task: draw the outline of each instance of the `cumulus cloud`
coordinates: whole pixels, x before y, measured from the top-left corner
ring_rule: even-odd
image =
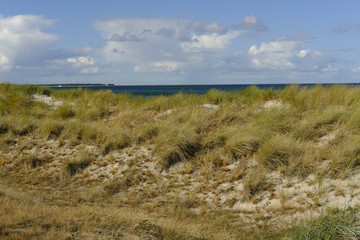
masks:
[[[139,72],[149,71],[158,72],[163,72],[180,71],[188,67],[198,66],[204,57],[205,52],[209,52],[223,51],[229,48],[234,39],[238,38],[242,33],[242,31],[229,28],[216,22],[210,23],[180,19],[175,19],[153,18],[148,19],[136,18],[95,22],[94,28],[100,31],[106,40],[106,44],[102,50],[103,58],[109,63],[132,63],[134,71]]]
[[[98,72],[99,72],[99,68],[97,65],[97,60],[91,57],[81,56],[82,57],[74,58],[67,58],[65,62],[70,63],[73,68],[78,69],[79,69],[81,73],[88,74],[94,74]]]
[[[231,52],[235,43],[241,44],[241,37],[248,31],[265,31],[269,28],[254,15],[244,17],[240,24],[229,26],[224,26],[217,22],[209,23],[179,19],[170,19],[156,18],[144,19],[140,18],[122,19],[98,22],[94,23],[94,28],[100,31],[106,41],[101,51],[103,57],[107,63],[120,68],[129,69],[136,73],[166,73],[167,77],[170,73],[191,78],[210,78],[226,74],[237,73],[271,71],[276,72],[334,72],[338,69],[333,65],[334,61],[329,55],[318,51],[311,50],[305,47],[305,41],[315,37],[308,35],[291,35],[277,38],[276,40],[251,46],[244,52]]]
[[[60,38],[53,34],[44,31],[53,25],[54,21],[35,15],[18,15],[9,17],[0,17],[0,73],[4,76],[17,76],[17,78],[30,78],[33,76],[77,74],[93,74],[98,72],[99,68],[97,62],[94,58],[84,55],[91,54],[92,50],[88,48],[76,49],[52,49],[51,46]]]
[[[20,15],[6,18],[0,16],[0,69],[5,70],[11,70],[15,65],[29,64],[33,63],[35,59],[41,57],[45,49],[46,49],[57,40],[57,36],[43,32],[43,29],[49,27],[54,22],[38,16],[26,15]]]
[[[307,49],[303,49],[303,43],[299,41],[273,41],[271,42],[265,42],[258,46],[254,45],[250,47],[248,53],[253,67],[258,69],[279,70],[289,70],[312,71],[329,69],[330,64],[333,59],[325,54],[318,51],[311,51]]]
[[[49,60],[48,63],[47,68],[52,70],[52,72],[63,75],[70,75],[83,74],[87,75],[99,73],[100,72],[100,68],[98,62],[95,58],[86,56],[81,56],[79,57],[71,57],[63,59],[57,59]]]
[[[184,51],[187,52],[200,52],[206,50],[222,50],[227,48],[233,39],[234,39],[241,35],[241,32],[237,31],[230,31],[225,34],[220,35],[216,33],[215,33],[200,35],[193,34],[190,41],[181,42],[181,46]]]
[[[0,54],[0,72],[5,72],[11,70],[12,67],[10,62],[8,58],[8,57],[3,55],[2,57]]]
[[[248,28],[253,28],[259,31],[264,31],[268,30],[267,26],[265,25],[263,21],[257,19],[255,15],[250,15],[252,16],[245,16],[243,20],[243,25]]]
[[[0,73],[2,77],[9,73],[19,73],[23,76],[64,76],[81,75],[89,77],[101,74],[115,74],[120,71],[135,78],[145,72],[149,76],[162,76],[192,79],[221,79],[234,73],[236,77],[265,72],[273,74],[277,72],[319,72],[330,74],[338,71],[333,59],[327,54],[305,48],[305,41],[314,37],[309,35],[296,35],[281,37],[274,40],[250,46],[241,41],[245,33],[254,34],[254,30],[260,32],[268,29],[266,25],[254,15],[244,17],[237,25],[225,26],[217,22],[206,22],[181,19],[151,18],[129,18],[95,22],[93,27],[100,32],[104,40],[104,44],[97,48],[67,49],[51,49],[52,44],[58,40],[58,36],[45,32],[54,22],[39,16],[27,15],[21,15],[10,17],[0,17]],[[247,49],[240,52],[238,49]],[[255,34],[261,36],[259,32]]]
[[[234,29],[238,29],[243,30],[248,29],[246,30],[253,29],[260,32],[262,32],[267,31],[268,29],[267,25],[261,20],[259,20],[255,15],[251,15],[249,16],[245,16],[240,24],[233,25],[231,28]]]
[[[299,42],[289,41],[272,41],[274,42],[263,43],[259,46],[254,45],[250,47],[248,52],[251,58],[251,63],[252,61],[253,66],[260,68],[279,69],[285,69],[294,68],[295,64],[291,61],[293,57],[297,56],[301,44]]]

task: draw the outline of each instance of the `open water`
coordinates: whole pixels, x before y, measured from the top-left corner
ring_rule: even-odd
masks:
[[[57,90],[64,89],[74,89],[78,88],[92,90],[110,90],[115,93],[128,93],[133,95],[137,95],[144,96],[170,95],[178,93],[188,93],[203,94],[212,89],[216,89],[224,91],[232,91],[241,90],[245,89],[250,86],[255,86],[262,89],[270,88],[275,89],[283,89],[290,84],[257,84],[253,85],[247,84],[227,84],[225,85],[147,85],[125,86],[121,86],[115,85],[109,86],[103,85],[105,86],[61,86],[63,87],[55,86],[50,87]],[[312,87],[317,85],[315,84],[298,84],[299,86],[304,87]],[[359,85],[359,83],[348,83],[345,85]],[[330,86],[333,84],[321,84],[324,86]]]

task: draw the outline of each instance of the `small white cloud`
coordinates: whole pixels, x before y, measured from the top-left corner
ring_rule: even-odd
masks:
[[[137,65],[134,67],[134,71],[137,72],[141,72],[141,69],[139,65]]]
[[[156,62],[144,62],[139,64],[134,67],[134,71],[137,72],[155,72],[159,73],[172,72],[181,72],[185,65],[184,63],[175,61],[158,61]]]
[[[353,68],[352,71],[354,73],[360,73],[360,67],[355,67],[357,68]]]
[[[262,43],[259,47],[255,45],[250,47],[248,53],[253,67],[257,68],[279,70],[299,70],[301,71],[306,70],[310,71],[317,70],[321,70],[325,71],[324,69],[330,70],[329,65],[332,60],[330,57],[318,51],[313,51],[302,49],[303,43],[299,41],[271,41],[273,42]]]
[[[308,55],[310,51],[308,50],[300,50],[297,54],[297,55],[299,58],[303,58],[307,56]]]
[[[81,56],[82,57],[74,58],[68,58],[67,57],[66,62],[71,64],[73,68],[79,69],[80,73],[87,74],[94,74],[99,72],[99,68],[100,67],[96,66],[97,60],[91,57]]]
[[[100,67],[98,66],[97,61],[95,58],[86,56],[81,56],[79,57],[75,57],[63,59],[57,59],[49,61],[48,60],[49,65],[47,67],[52,70],[57,72],[60,74],[68,75],[85,74],[95,74],[99,72],[100,71]]]
[[[67,58],[66,61],[70,63],[72,63],[76,66],[82,66],[91,65],[95,65],[96,61],[97,62],[94,58],[90,57],[80,56],[82,57],[74,58]]]
[[[334,66],[330,64],[326,66],[322,69],[322,71],[327,72],[334,72],[338,71],[338,68],[334,67]]]
[[[249,29],[250,28],[254,29],[258,31],[264,31],[268,30],[268,28],[264,23],[263,21],[256,19],[258,18],[254,15],[249,15],[251,16],[245,16],[243,19],[243,20],[242,24],[236,25],[235,25],[236,27],[242,29],[240,28],[245,28]]]
[[[256,26],[257,22],[257,19],[255,15],[250,15],[252,16],[245,16],[243,20],[243,21],[245,25],[246,26],[251,27]]]
[[[152,65],[154,66],[153,69],[154,72],[170,72],[177,71],[182,68],[182,63],[173,61],[159,61],[161,62],[156,62]]]
[[[84,74],[95,74],[99,72],[99,67],[89,67],[85,68],[81,69],[81,70],[80,72]]]
[[[231,41],[239,36],[240,36],[241,32],[239,31],[229,31],[228,33],[220,35],[216,33],[200,35],[193,34],[192,39],[192,41],[181,42],[181,46],[184,52],[200,52],[206,50],[215,50],[219,49],[221,50],[227,48]]]
[[[9,60],[6,56],[0,56],[0,72],[4,72],[8,71],[12,69],[12,68],[11,64],[12,65]]]

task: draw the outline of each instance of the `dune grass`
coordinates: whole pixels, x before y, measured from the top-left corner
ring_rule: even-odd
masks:
[[[287,235],[291,239],[301,240],[302,239],[326,239],[330,240],[343,239],[360,239],[360,228],[357,224],[359,220],[356,210],[351,208],[344,211],[339,211],[324,213],[318,218],[313,220],[309,222],[303,222],[296,226],[290,229]]]
[[[160,165],[172,165],[168,162],[183,161],[196,155],[222,147],[234,158],[240,158],[259,151],[260,160],[267,157],[263,153],[267,145],[273,146],[266,140],[271,136],[281,136],[272,140],[274,144],[284,138],[290,139],[295,138],[298,143],[292,142],[296,145],[313,142],[339,128],[345,128],[351,134],[359,129],[358,116],[359,90],[355,87],[333,86],[327,88],[319,86],[309,89],[291,86],[279,91],[273,90],[260,90],[253,86],[239,92],[223,92],[213,89],[203,96],[179,94],[168,97],[155,97],[150,99],[134,98],[128,95],[117,95],[110,92],[93,92],[76,90],[52,91],[41,87],[1,84],[0,89],[1,96],[0,111],[2,115],[0,133],[10,132],[16,136],[27,135],[34,131],[41,132],[51,138],[75,139],[88,141],[93,140],[103,145],[104,153],[130,145],[146,141],[156,144],[160,157]],[[57,108],[51,109],[44,104],[36,102],[30,96],[36,93],[46,94],[64,100],[64,104]],[[265,109],[261,110],[261,104],[270,99],[276,99],[285,104],[282,108]],[[216,111],[209,111],[200,107],[204,103],[220,104],[221,108]],[[172,109],[172,114],[160,116],[159,121],[155,121],[157,115]],[[285,154],[291,155],[298,154],[289,149],[284,149]]]
[[[206,179],[216,179],[214,183],[198,187],[203,191],[213,192],[212,184],[241,181],[243,187],[234,198],[229,199],[222,204],[232,207],[239,198],[242,202],[259,201],[255,198],[272,191],[273,184],[267,180],[270,173],[277,172],[283,176],[305,179],[311,175],[327,178],[348,178],[360,169],[360,88],[336,85],[330,87],[318,86],[308,88],[292,85],[282,90],[250,88],[240,91],[226,92],[212,90],[202,95],[179,93],[168,97],[162,96],[150,98],[135,97],[127,94],[114,94],[108,91],[95,92],[76,90],[53,91],[42,87],[0,84],[0,148],[3,154],[15,154],[20,159],[13,159],[16,164],[0,175],[4,178],[9,175],[21,182],[20,175],[35,169],[45,168],[62,154],[54,152],[53,156],[36,154],[36,145],[25,139],[29,138],[39,140],[38,146],[55,142],[59,147],[68,146],[70,150],[78,151],[74,158],[61,157],[64,176],[49,173],[48,184],[65,181],[62,186],[70,186],[83,176],[90,175],[89,165],[110,163],[113,156],[137,147],[153,148],[155,157],[147,160],[154,163],[157,173],[167,173],[177,166],[183,166],[180,173],[184,175],[182,184],[186,184],[187,177],[198,173]],[[124,204],[126,199],[119,202],[111,200],[124,192],[129,192],[128,202],[132,199],[151,209],[146,201],[172,190],[179,200],[171,202],[159,201],[154,203],[170,212],[170,219],[185,220],[196,218],[199,224],[205,224],[208,217],[217,213],[206,211],[206,203],[191,194],[185,198],[175,191],[177,186],[160,184],[162,180],[147,171],[141,173],[134,159],[117,178],[108,179],[99,191],[90,194],[87,201],[93,204]],[[163,239],[191,239],[196,231],[201,231],[207,240],[223,236],[227,239],[243,239],[247,236],[262,239],[332,239],[325,229],[334,227],[334,237],[358,237],[351,217],[356,215],[354,210],[349,213],[330,213],[324,217],[302,223],[296,227],[288,226],[270,230],[262,225],[263,230],[257,230],[250,227],[232,226],[231,218],[235,215],[222,213],[226,217],[211,221],[212,229],[197,228],[188,235],[181,235],[181,228],[170,226],[159,220],[166,227],[160,231]],[[92,232],[93,220],[76,219],[85,231],[71,230],[74,226],[62,220],[48,219],[51,223],[36,223],[37,216],[29,216],[36,229],[23,235],[15,230],[19,223],[28,224],[26,216],[19,214],[19,220],[6,219],[11,223],[2,222],[0,226],[0,236],[10,236],[14,239],[24,236],[34,239],[48,227],[54,230],[58,226],[65,231],[54,232],[50,235],[41,235],[45,239],[71,235],[69,239],[75,239],[77,233]],[[44,94],[63,101],[62,106],[54,107],[35,100],[33,94]],[[143,183],[158,184],[156,188],[132,193],[129,189]],[[203,207],[204,218],[196,217],[190,210],[192,206]],[[126,221],[133,221],[129,216],[121,229],[134,233],[135,223],[126,226]],[[91,152],[77,150],[85,146],[95,147],[99,154],[95,156]],[[223,171],[229,171],[228,166],[236,166],[233,174],[225,178]],[[99,212],[86,208],[85,214],[99,216]],[[27,212],[41,205],[30,206],[26,203],[23,207]],[[57,214],[59,210],[48,208],[46,215]],[[102,229],[108,238],[115,231]],[[205,108],[203,104],[216,104],[218,108]],[[318,167],[326,161],[330,162],[325,169]],[[97,188],[84,180],[81,185]],[[0,202],[15,201],[8,198],[0,198]],[[69,214],[68,219],[75,220],[75,215]],[[31,154],[22,154],[27,150],[34,150]],[[26,165],[25,170],[15,166]],[[342,215],[346,220],[338,222]],[[37,179],[29,182],[39,184]],[[1,160],[5,165],[9,160]],[[78,200],[76,205],[84,200]]]

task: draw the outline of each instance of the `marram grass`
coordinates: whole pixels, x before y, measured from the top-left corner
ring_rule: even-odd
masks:
[[[245,224],[246,220],[239,219],[221,208],[232,208],[237,202],[255,204],[268,194],[273,194],[274,183],[269,182],[269,175],[275,172],[283,176],[303,179],[312,176],[322,179],[351,178],[360,168],[360,88],[338,85],[328,87],[318,86],[307,88],[293,85],[281,90],[249,88],[242,91],[224,92],[213,89],[202,95],[179,93],[169,97],[161,96],[149,98],[136,97],[126,94],[115,94],[108,91],[95,92],[76,90],[53,91],[42,87],[0,84],[0,147],[2,154],[12,154],[17,157],[12,165],[6,165],[10,161],[1,158],[0,163],[9,168],[1,170],[0,195],[0,209],[9,213],[0,222],[0,238],[4,236],[9,239],[32,238],[52,239],[52,237],[75,239],[80,231],[91,232],[98,227],[105,231],[107,237],[117,239],[116,228],[139,234],[141,227],[152,229],[160,239],[356,239],[360,234],[354,223],[357,211],[333,212],[310,221],[292,223],[288,226],[263,225],[254,227]],[[82,184],[92,189],[90,193],[77,192],[70,189],[81,176],[97,170],[89,166],[110,164],[114,156],[123,157],[136,156],[125,165],[118,165],[122,172],[111,179],[105,179],[103,185],[96,186],[96,180],[83,180]],[[23,184],[36,192],[36,185],[59,184],[50,199],[50,206],[37,202],[33,205],[10,191],[12,184],[17,188]],[[200,198],[196,193],[211,192],[222,184],[241,184],[236,195],[219,204],[216,211],[206,210],[206,201]],[[173,200],[158,200],[154,204],[165,212],[170,220],[168,224],[162,216],[151,220],[160,224],[161,228],[149,223],[135,224],[144,215],[155,210],[146,202],[168,192],[173,192]],[[200,185],[183,196],[166,173],[177,170],[182,176],[181,184],[186,185],[190,176],[199,176],[209,182],[205,185]],[[142,156],[157,171],[158,175],[148,170],[140,172],[136,160],[139,156],[129,150],[135,148],[154,148],[154,157]],[[59,148],[68,145],[75,158],[66,158],[64,153],[49,151],[47,155],[39,154],[36,149],[55,142]],[[32,175],[32,169],[42,169],[53,163],[57,158],[64,162],[61,173],[52,172],[40,176]],[[64,102],[61,106],[55,107],[35,100],[33,94],[44,94]],[[88,207],[98,204],[107,209],[112,220],[104,219],[99,209]],[[18,226],[24,227],[28,220],[35,227],[30,232],[16,232]],[[130,193],[130,189],[143,184],[155,184],[156,188],[148,188]],[[59,209],[51,207],[51,203],[65,209],[61,215],[64,219],[53,219],[52,214],[59,214]],[[125,216],[114,215],[118,206],[131,206],[130,211],[120,209]],[[43,222],[36,222],[37,216],[34,211],[42,211]],[[84,149],[90,146],[100,153],[96,156]],[[18,204],[29,216],[13,208],[11,204]],[[114,196],[127,193],[126,197],[117,203]],[[285,204],[286,196],[284,192],[282,202],[284,211],[292,208]],[[201,214],[197,215],[190,211],[195,205]],[[267,217],[259,214],[255,217],[264,221]],[[203,104],[215,104],[214,108],[204,107]],[[96,233],[88,235],[86,239],[93,239]],[[224,177],[227,171],[233,171],[232,175]],[[46,233],[46,229],[53,229],[50,235]],[[168,183],[163,181],[164,176],[168,176]],[[84,202],[81,209],[74,207]],[[106,172],[97,175],[100,180]],[[96,219],[101,220],[100,225],[96,225]],[[185,229],[189,229],[189,234],[183,234]],[[23,155],[25,150],[32,154]],[[37,139],[33,143],[28,139]],[[320,168],[327,162],[326,168]],[[39,192],[39,196],[47,194]]]

